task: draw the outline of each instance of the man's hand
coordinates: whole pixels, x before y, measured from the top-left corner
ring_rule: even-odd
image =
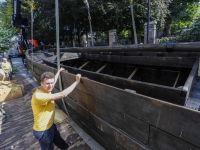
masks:
[[[59,72],[61,72],[66,69],[63,68],[60,68]]]
[[[81,78],[81,74],[77,74],[76,77],[76,81],[79,82],[80,82]]]
[[[55,94],[51,94],[51,99],[48,101],[51,101],[59,99],[65,97],[71,93],[79,83],[81,79],[81,75],[79,74],[77,74],[75,78],[76,78],[76,81],[71,85],[67,88],[61,92]]]

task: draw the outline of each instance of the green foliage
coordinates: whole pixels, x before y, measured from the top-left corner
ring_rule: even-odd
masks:
[[[171,4],[170,2],[169,9],[171,13],[168,15],[167,16],[165,26],[166,29],[170,29],[171,28],[173,35],[173,30],[178,29],[191,27],[195,22],[196,19],[200,17],[200,5],[198,5],[199,0],[181,0],[183,1],[177,0],[173,0]]]
[[[10,48],[10,43],[11,45],[10,40],[10,39],[12,35],[12,29],[8,29],[4,27],[6,26],[1,25],[3,24],[1,21],[0,26],[0,54],[4,52]]]
[[[93,30],[98,35],[104,34],[102,35],[108,34],[108,30],[117,29],[118,34],[122,32],[125,36],[127,35],[126,31],[132,31],[132,25],[131,10],[129,0],[123,0],[125,1],[117,0],[108,1],[106,0],[88,0],[90,8],[91,18]],[[189,27],[193,24],[195,19],[199,17],[199,5],[197,5],[197,0],[151,0],[151,16],[150,20],[156,20],[159,22],[159,26],[164,30],[163,27],[167,28],[172,27],[172,29]],[[76,34],[78,38],[79,43],[83,34],[87,34],[90,30],[88,18],[88,11],[86,6],[82,0],[71,0],[67,1],[59,1],[60,37],[60,41],[64,41],[72,44],[72,40]],[[55,12],[55,0],[34,0],[34,39],[41,41],[46,44],[52,44],[56,41],[55,37],[56,33]],[[144,23],[147,22],[147,10],[148,0],[134,0],[133,3],[135,22],[137,33],[139,35],[144,35]],[[0,21],[2,21],[3,25],[7,30],[11,29],[10,17],[13,12],[12,4],[12,0],[8,0],[5,2],[0,4]],[[31,16],[30,13],[30,0],[22,0],[22,4],[21,8],[22,16],[30,21]],[[13,35],[19,33],[19,29],[14,28]],[[29,28],[28,37],[30,38],[31,33]],[[74,33],[74,26],[78,30]]]
[[[117,29],[118,34],[119,33],[124,30],[132,30],[132,22],[130,5],[129,0],[122,1],[120,0],[114,0],[110,1],[104,0],[88,0],[89,3],[92,20],[93,31],[98,34],[98,32],[107,34],[109,30],[113,29]],[[60,28],[60,41],[72,41],[74,34],[78,35],[78,39],[80,43],[80,36],[89,32],[90,30],[88,18],[88,11],[83,1],[84,0],[72,0],[68,1],[59,1]],[[46,44],[52,44],[56,41],[55,36],[56,32],[55,31],[56,27],[55,20],[55,0],[35,0],[34,5],[34,39],[42,41]],[[134,14],[136,26],[137,34],[142,35],[144,30],[144,23],[147,22],[147,0],[136,0],[133,2],[134,10]],[[163,19],[169,12],[167,7],[171,0],[151,0],[151,20]],[[7,28],[11,28],[10,21],[10,15],[13,13],[11,0],[7,0],[6,2],[1,4],[0,11],[0,20],[5,23]],[[30,0],[22,0],[22,7],[21,5],[22,16],[26,18],[30,21]],[[13,34],[19,33],[19,29],[15,29]],[[77,29],[77,33],[74,32],[74,25]],[[28,35],[30,39],[30,29]]]
[[[12,66],[12,70],[11,74],[14,74],[18,72],[19,70],[16,68],[18,67]]]
[[[155,43],[171,43],[186,42],[198,42],[200,41],[200,37],[199,36],[200,32],[196,32],[188,31],[181,35],[170,37],[162,37],[161,39],[157,39],[157,42]]]

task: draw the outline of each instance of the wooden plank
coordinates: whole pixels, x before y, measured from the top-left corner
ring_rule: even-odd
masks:
[[[93,125],[86,119],[79,114],[69,106],[67,108],[70,115],[70,116],[75,123],[76,121],[76,125],[77,124],[86,132],[100,144],[106,149],[111,150],[116,150],[115,146],[116,147],[118,147],[118,149],[122,150],[124,149],[120,147],[119,144],[116,143],[107,137],[101,130],[97,128]]]
[[[40,76],[36,74],[36,73],[31,70],[31,68],[29,68],[29,70],[37,81],[37,82],[40,86],[41,79],[40,81]]]
[[[148,144],[149,126],[149,125],[129,115],[124,112],[121,112],[111,106],[110,106],[105,103],[94,98],[79,90],[76,89],[68,96],[72,99],[77,102],[84,107],[93,112],[109,123],[120,129],[128,134],[138,140],[142,143],[146,145]],[[64,89],[69,86],[65,84],[64,85]],[[67,99],[69,98],[65,98],[65,101],[71,101]],[[71,106],[70,106],[70,107],[74,108]]]
[[[90,61],[87,61],[86,63],[79,67],[79,69],[81,69],[87,65]]]
[[[90,120],[89,115],[89,110],[87,110],[83,107],[74,101],[70,98],[69,97],[65,97],[64,100],[66,104],[67,102],[67,105],[74,109],[75,111],[76,109],[76,112],[80,114],[80,115],[88,120]]]
[[[97,71],[95,72],[99,73],[109,64],[107,63],[103,66]]]
[[[150,129],[150,138],[149,147],[150,149],[161,150],[200,150],[200,148],[193,145],[184,141],[179,138],[173,136],[156,128],[151,126]]]
[[[187,68],[191,68],[195,62],[196,58],[192,57],[166,57],[148,56],[125,56],[109,55],[91,54],[84,54],[86,53],[82,54],[82,58],[92,60],[96,60],[110,62],[115,62],[132,64],[143,65],[159,66],[176,67]]]
[[[159,44],[146,44],[128,45],[119,45],[110,47],[108,46],[99,46],[91,47],[83,48],[85,47],[73,48],[60,48],[60,51],[63,52],[70,52],[74,53],[85,52],[118,52],[141,51],[158,52],[167,51],[167,44],[169,43],[161,43]],[[200,42],[191,42],[185,43],[186,42],[182,43],[173,43],[174,46],[173,47],[172,51],[179,52],[189,52],[187,51],[195,52],[199,52],[200,48]],[[49,51],[54,51],[54,49],[49,49]]]
[[[181,73],[181,71],[180,71],[177,77],[173,86],[175,88],[179,78]]]
[[[73,107],[74,110],[83,117],[83,116],[85,117],[86,115],[86,120],[88,120],[89,119],[91,124],[95,126],[93,127],[100,129],[106,136],[108,138],[114,141],[116,145],[114,146],[118,149],[116,146],[117,145],[119,145],[124,149],[147,149],[146,147],[142,145],[138,142],[122,132],[113,126],[109,124],[86,109],[68,97],[64,100],[67,102],[68,106]],[[89,113],[89,117],[88,115]],[[90,118],[87,118],[88,117]]]
[[[81,70],[76,68],[65,66],[61,66],[64,68],[69,72],[74,74],[78,74],[79,73],[83,76],[87,77],[90,79],[103,83],[113,86],[123,89],[130,89],[136,91],[137,93],[152,97],[159,99],[177,104],[184,105],[185,101],[185,98],[180,96],[180,95],[183,90],[175,88],[165,86],[154,84],[138,81],[134,80],[130,80],[122,78],[104,74],[92,72],[91,71]],[[46,63],[55,67],[57,65],[56,64],[45,61],[43,62]]]
[[[181,138],[186,141],[197,146],[200,146],[199,140],[200,138],[200,132],[198,129],[200,125],[200,117],[199,119],[200,112],[191,110],[184,107],[161,101],[157,99],[152,98],[135,93],[131,93],[108,85],[97,82],[91,80],[86,78],[82,78],[81,83],[76,88],[114,107],[120,111],[124,112],[156,127],[177,137],[178,137],[182,134]],[[67,82],[67,84],[72,84],[75,77],[74,75],[67,73],[63,73],[63,81]]]
[[[41,76],[43,72],[34,66],[34,71],[37,75]]]
[[[186,100],[185,104],[188,105],[186,104],[187,102],[187,101],[190,91],[192,85],[195,77],[196,77],[198,69],[199,61],[199,59],[197,59],[193,66],[189,76],[186,82],[185,81],[185,85],[184,85],[182,93],[185,94],[187,93]]]
[[[79,58],[79,54],[77,53],[64,53],[61,58],[60,60],[63,61],[75,59]]]
[[[90,113],[90,118],[92,123],[104,132],[110,139],[114,139],[116,143],[120,144],[124,149],[131,150],[145,150],[145,149],[147,150],[148,148],[142,145],[138,142],[135,140],[131,138],[127,135],[123,133],[119,130],[113,126],[109,124],[94,114],[92,113]]]
[[[129,79],[131,79],[136,73],[139,68],[140,67],[137,67],[128,78]]]

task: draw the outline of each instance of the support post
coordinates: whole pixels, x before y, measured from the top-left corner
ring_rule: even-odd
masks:
[[[93,36],[92,27],[91,20],[90,9],[89,5],[88,0],[83,0],[88,10],[88,16],[90,28],[90,32],[92,41],[92,46],[94,46]]]
[[[92,42],[92,46],[94,47],[93,35],[91,22],[91,18],[89,18],[90,30]],[[89,10],[88,9],[88,11],[89,11]]]
[[[31,48],[32,54],[31,53],[32,65],[32,71],[33,69],[33,8],[31,6],[31,34],[32,44]],[[32,3],[33,3],[33,2],[32,1]]]
[[[134,38],[135,44],[139,44],[137,42],[137,35],[136,30],[134,17],[133,6],[133,0],[130,0],[131,12],[132,18],[132,22],[133,28]]]
[[[150,0],[148,0],[148,17],[147,30],[147,44],[149,44],[149,29],[150,15]]]
[[[60,67],[60,48],[59,33],[59,4],[58,0],[55,0],[55,10],[56,24],[56,37],[57,51],[57,68],[59,71]],[[62,98],[63,105],[66,112],[68,116],[69,116],[69,115],[68,111],[64,102],[64,99]],[[59,86],[61,92],[62,90],[61,77],[59,74]]]

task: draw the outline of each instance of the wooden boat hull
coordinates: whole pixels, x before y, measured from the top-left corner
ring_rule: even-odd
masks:
[[[161,86],[153,84],[147,84],[108,75],[88,71],[63,65],[68,71],[62,72],[61,75],[62,85],[63,89],[66,88],[74,82],[75,78],[75,74],[80,73],[83,75],[81,82],[71,94],[64,99],[71,118],[82,128],[102,145],[107,149],[117,149],[138,150],[142,149],[169,150],[182,149],[180,150],[196,149],[200,149],[200,131],[198,130],[200,125],[200,112],[186,107],[185,104],[187,101],[187,95],[192,85],[198,69],[198,61],[193,58],[191,60],[194,65],[184,65],[185,68],[192,67],[190,75],[182,89],[173,88],[165,86]],[[26,54],[28,68],[40,84],[40,76],[43,72],[48,71],[55,73],[57,72],[55,60],[53,63],[50,59],[43,60],[43,63],[39,63],[31,60],[28,51]],[[59,100],[56,102],[63,111],[65,111],[62,102]],[[56,82],[53,92],[59,92],[59,86]],[[82,54],[88,59],[89,56],[94,54]],[[150,94],[150,96],[146,95],[147,90]],[[97,57],[91,57],[89,58],[97,59]],[[177,64],[181,67],[181,62]]]

